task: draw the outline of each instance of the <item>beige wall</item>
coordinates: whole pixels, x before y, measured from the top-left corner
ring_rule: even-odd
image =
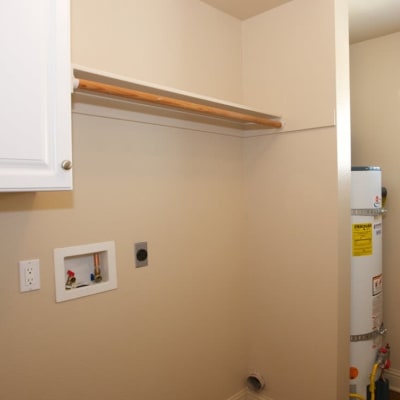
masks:
[[[73,21],[72,38],[73,42],[72,55],[73,62],[87,66],[187,91],[237,102],[242,102],[241,83],[241,64],[242,58],[240,42],[241,32],[240,21],[221,12],[198,0],[137,0],[133,1],[121,0],[108,1],[88,0],[72,0],[72,13]]]
[[[189,392],[191,399],[225,399],[241,389],[245,372],[242,311],[244,271],[242,244],[243,223],[241,147],[239,140],[235,138],[75,114],[73,119],[74,143],[75,189],[70,193],[5,194],[1,196],[1,250],[4,273],[1,283],[2,392],[6,399],[70,399],[72,392],[77,399],[143,398],[186,399]],[[53,248],[115,239],[118,271],[118,290],[60,304],[54,302]],[[41,290],[34,293],[18,294],[17,260],[38,257],[41,261]],[[150,267],[136,270],[133,263],[133,243],[144,240],[149,242]]]
[[[385,280],[384,299],[384,316],[385,324],[389,331],[386,339],[392,346],[392,370],[396,370],[398,376],[400,369],[400,350],[397,345],[400,338],[400,322],[398,316],[399,293],[398,286],[400,279],[398,260],[397,222],[400,218],[400,211],[397,206],[399,202],[400,192],[398,181],[400,168],[399,157],[400,140],[399,136],[400,126],[400,32],[390,35],[351,45],[351,98],[352,132],[352,165],[381,165],[383,184],[388,190],[388,197],[386,207],[389,211],[384,220],[383,264]],[[395,386],[400,390],[398,378]]]
[[[249,275],[249,367],[260,371],[268,378],[269,394],[273,399],[309,398],[311,392],[325,398],[338,399],[347,398],[348,328],[349,219],[348,214],[349,172],[340,177],[339,170],[350,170],[350,146],[348,110],[345,103],[337,112],[342,132],[333,125],[332,114],[339,97],[348,98],[348,48],[346,36],[338,34],[335,49],[335,22],[332,15],[334,2],[295,1],[244,22],[244,98],[258,107],[278,106],[284,116],[287,133],[259,138],[247,139],[245,145],[245,174],[249,251],[248,271]],[[338,12],[342,17],[337,26],[343,29],[347,28],[347,15],[344,2],[337,2]],[[335,58],[341,59],[336,74],[343,82],[335,81]]]
[[[338,281],[337,213],[333,212],[337,207],[337,198],[330,195],[336,191],[335,147],[335,134],[333,128],[282,136],[278,138],[268,137],[253,139],[246,144],[246,169],[248,216],[250,224],[249,239],[249,302],[250,366],[261,371],[269,380],[271,398],[305,398],[311,390],[322,394],[329,386],[330,390],[324,396],[331,399],[342,398],[336,394],[342,389],[336,385],[338,369],[337,325],[343,315],[337,304],[338,294],[342,283]],[[311,155],[308,149],[316,147],[319,151]],[[346,342],[340,350],[346,353]]]
[[[246,21],[243,25],[243,82],[245,103],[257,108],[283,114],[285,121],[285,130],[307,129],[334,125],[335,100],[334,85],[335,79],[334,26],[333,9],[334,1],[326,0],[316,2],[312,0],[290,1],[279,7]]]
[[[309,0],[298,0],[243,24],[196,0],[72,1],[73,62],[177,88],[235,101],[245,100],[269,112],[280,111],[294,132],[246,139],[179,128],[164,126],[159,118],[142,124],[118,109],[111,117],[96,116],[97,106],[75,104],[73,117],[74,191],[67,193],[20,193],[0,195],[0,223],[3,278],[0,282],[0,336],[2,340],[2,393],[7,400],[99,399],[225,400],[242,390],[247,371],[255,367],[267,379],[266,395],[275,400],[289,398],[308,399],[311,392],[332,400],[344,397],[348,385],[339,378],[348,367],[341,359],[348,349],[339,332],[349,314],[341,299],[346,299],[348,262],[339,265],[339,258],[348,235],[340,223],[339,192],[348,190],[339,182],[338,130],[331,124],[337,94],[335,76],[334,0],[322,0],[317,7]],[[115,239],[117,252],[118,290],[60,304],[54,302],[54,277],[52,253],[56,247],[98,242]],[[41,291],[21,294],[18,290],[18,260],[41,258]],[[150,267],[136,270],[133,265],[133,243],[145,240],[149,243]],[[298,43],[315,35],[319,40],[314,44],[323,53],[317,67],[306,49],[295,53]],[[252,46],[255,42],[267,50],[280,37],[277,56],[271,60],[267,51],[256,54]],[[300,25],[295,16],[300,7],[304,6]],[[269,88],[264,78],[281,82]],[[296,64],[287,68],[291,53]],[[260,84],[257,88],[253,76],[258,76]],[[306,86],[295,77],[303,77]]]

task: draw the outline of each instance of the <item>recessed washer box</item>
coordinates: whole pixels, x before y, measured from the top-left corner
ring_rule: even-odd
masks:
[[[113,241],[54,249],[55,281],[56,287],[56,301],[59,302],[70,300],[115,289],[117,288],[116,260],[115,253],[115,244]]]

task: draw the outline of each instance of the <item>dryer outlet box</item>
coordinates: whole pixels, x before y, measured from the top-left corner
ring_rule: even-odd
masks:
[[[144,267],[148,265],[148,255],[147,242],[138,242],[140,243],[135,243],[135,264],[136,268]]]

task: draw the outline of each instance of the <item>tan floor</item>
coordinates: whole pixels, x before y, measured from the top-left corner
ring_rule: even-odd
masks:
[[[400,393],[391,391],[390,394],[390,400],[400,400]]]

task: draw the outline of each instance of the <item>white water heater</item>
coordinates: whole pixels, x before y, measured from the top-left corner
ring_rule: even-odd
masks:
[[[382,346],[383,324],[383,283],[382,260],[382,192],[381,171],[380,167],[352,167],[351,209],[352,241],[351,283],[351,312],[350,335],[350,392],[365,396],[370,379],[371,370],[376,360],[377,350]]]

